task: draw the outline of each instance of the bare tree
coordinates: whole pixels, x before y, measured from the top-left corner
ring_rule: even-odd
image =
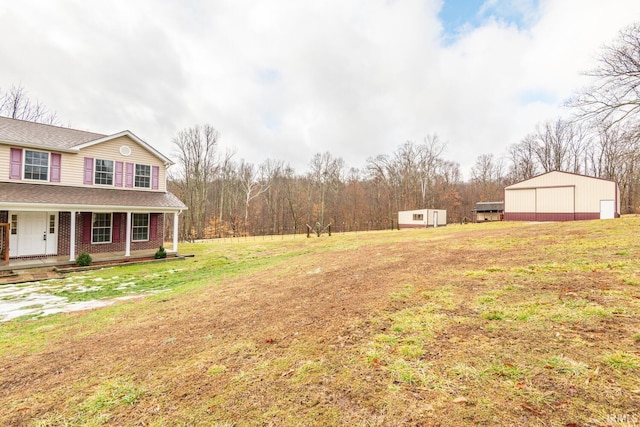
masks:
[[[534,134],[528,134],[520,143],[511,145],[508,149],[508,153],[510,164],[508,176],[508,181],[511,183],[522,181],[534,177],[538,172],[538,164],[536,158],[536,139]]]
[[[580,162],[575,161],[574,156],[579,155],[582,150],[581,146],[582,142],[581,138],[582,134],[578,132],[578,127],[572,123],[562,119],[558,118],[555,120],[548,120],[544,124],[537,126],[535,137],[535,155],[544,172],[557,171],[564,171],[578,173],[580,172]]]
[[[493,154],[484,154],[479,156],[471,170],[471,180],[475,188],[476,197],[480,200],[487,201],[492,200],[499,200],[502,196],[503,181],[504,177],[503,170],[503,163],[499,160],[495,160]]]
[[[54,125],[61,125],[61,122],[54,111],[50,111],[46,106],[37,100],[30,99],[25,89],[21,86],[14,85],[8,90],[4,91],[0,91],[0,116],[10,117],[16,119]]]
[[[269,190],[271,184],[272,174],[277,172],[267,160],[264,164],[259,167],[258,173],[256,173],[256,169],[254,165],[246,162],[242,160],[238,169],[238,173],[240,181],[244,194],[244,204],[245,208],[244,215],[244,224],[245,232],[248,232],[249,206],[252,200]]]
[[[624,122],[629,124],[629,128],[634,128],[636,136],[640,131],[640,23],[635,23],[621,31],[617,39],[609,45],[605,46],[599,59],[599,66],[585,74],[595,79],[594,85],[580,91],[577,95],[568,102],[569,106],[575,107],[579,118],[589,120],[593,119],[611,125]]]
[[[344,160],[333,156],[328,152],[315,154],[310,163],[311,170],[310,174],[311,182],[318,190],[318,212],[316,222],[319,222],[322,226],[326,226],[325,219],[326,200],[328,191],[332,189],[335,194],[339,189],[339,185],[341,184],[344,167]]]
[[[180,131],[173,141],[177,149],[178,163],[178,170],[171,175],[180,190],[180,194],[188,209],[183,221],[182,238],[190,239],[203,238],[205,233],[205,227],[209,220],[209,214],[208,191],[217,170],[218,164],[216,157],[216,152],[219,133],[210,125],[206,124],[202,127],[196,126]]]

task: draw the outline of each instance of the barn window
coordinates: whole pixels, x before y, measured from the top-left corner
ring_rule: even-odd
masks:
[[[413,220],[416,221],[420,221],[424,220],[423,214],[413,214]]]

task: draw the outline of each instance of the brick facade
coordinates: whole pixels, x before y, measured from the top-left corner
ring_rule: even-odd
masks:
[[[70,240],[71,220],[71,216],[70,212],[58,212],[58,256],[66,255],[70,255]]]
[[[126,221],[126,213],[120,212],[111,214],[114,216],[120,215],[120,220],[123,225],[120,229],[119,236],[112,236],[113,243],[103,243],[99,244],[83,243],[83,216],[81,212],[76,212],[76,226],[75,251],[76,255],[85,252],[90,254],[94,254],[114,252],[122,252],[123,255],[126,250],[126,230],[124,225]],[[155,224],[155,232],[151,231],[152,224],[149,225],[149,240],[140,242],[131,242],[130,251],[149,250],[158,249],[164,242],[164,214],[160,213],[151,213],[157,216],[157,220]],[[58,239],[57,256],[70,255],[71,217],[71,212],[58,212]],[[8,211],[4,210],[0,210],[0,223],[8,223]],[[36,256],[20,257],[18,258],[28,258],[41,257],[41,255]],[[150,237],[155,234],[155,239]]]
[[[95,244],[91,243],[83,243],[83,220],[85,217],[81,213],[77,213],[76,222],[76,255],[85,252],[90,254],[114,252],[125,252],[126,248],[126,230],[124,226],[120,228],[119,239],[114,235],[111,240],[120,240],[116,242]],[[164,244],[164,237],[163,233],[164,225],[164,215],[160,213],[157,214],[156,234],[156,238],[141,242],[131,242],[130,251],[157,249]],[[120,215],[121,217],[120,222],[124,225],[126,221],[126,213],[117,212],[112,214],[113,216]],[[153,235],[150,224],[149,236]],[[68,244],[69,234],[67,234],[67,248]],[[62,225],[60,229],[62,232]],[[66,254],[69,253],[67,249]]]

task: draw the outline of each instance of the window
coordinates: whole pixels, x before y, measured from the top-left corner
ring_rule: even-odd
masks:
[[[92,243],[111,243],[111,227],[112,229],[111,214],[109,213],[94,213],[92,221]]]
[[[49,157],[49,153],[28,150],[24,150],[25,155],[24,170],[24,179],[48,181]]]
[[[113,185],[114,167],[114,162],[111,160],[107,160],[95,159],[95,168],[94,183],[98,185]]]
[[[145,241],[149,240],[149,214],[135,214],[134,212],[132,220],[132,241]]]
[[[423,214],[413,214],[413,220],[416,221],[420,221],[424,220]]]
[[[151,187],[151,167],[148,165],[143,165],[135,164],[135,170],[134,187],[149,188]]]
[[[55,221],[56,217],[55,214],[50,214],[49,217],[49,234],[55,234]]]
[[[17,218],[17,214],[13,214],[12,213],[11,218],[10,235],[16,235],[17,233],[17,224],[18,220]]]

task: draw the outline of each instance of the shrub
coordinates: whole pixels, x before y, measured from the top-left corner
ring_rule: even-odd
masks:
[[[159,259],[166,258],[167,254],[165,248],[162,246],[160,246],[158,251],[155,254],[155,259]]]
[[[88,253],[84,252],[80,254],[79,254],[76,259],[76,264],[79,266],[89,266],[92,262],[92,258]]]

